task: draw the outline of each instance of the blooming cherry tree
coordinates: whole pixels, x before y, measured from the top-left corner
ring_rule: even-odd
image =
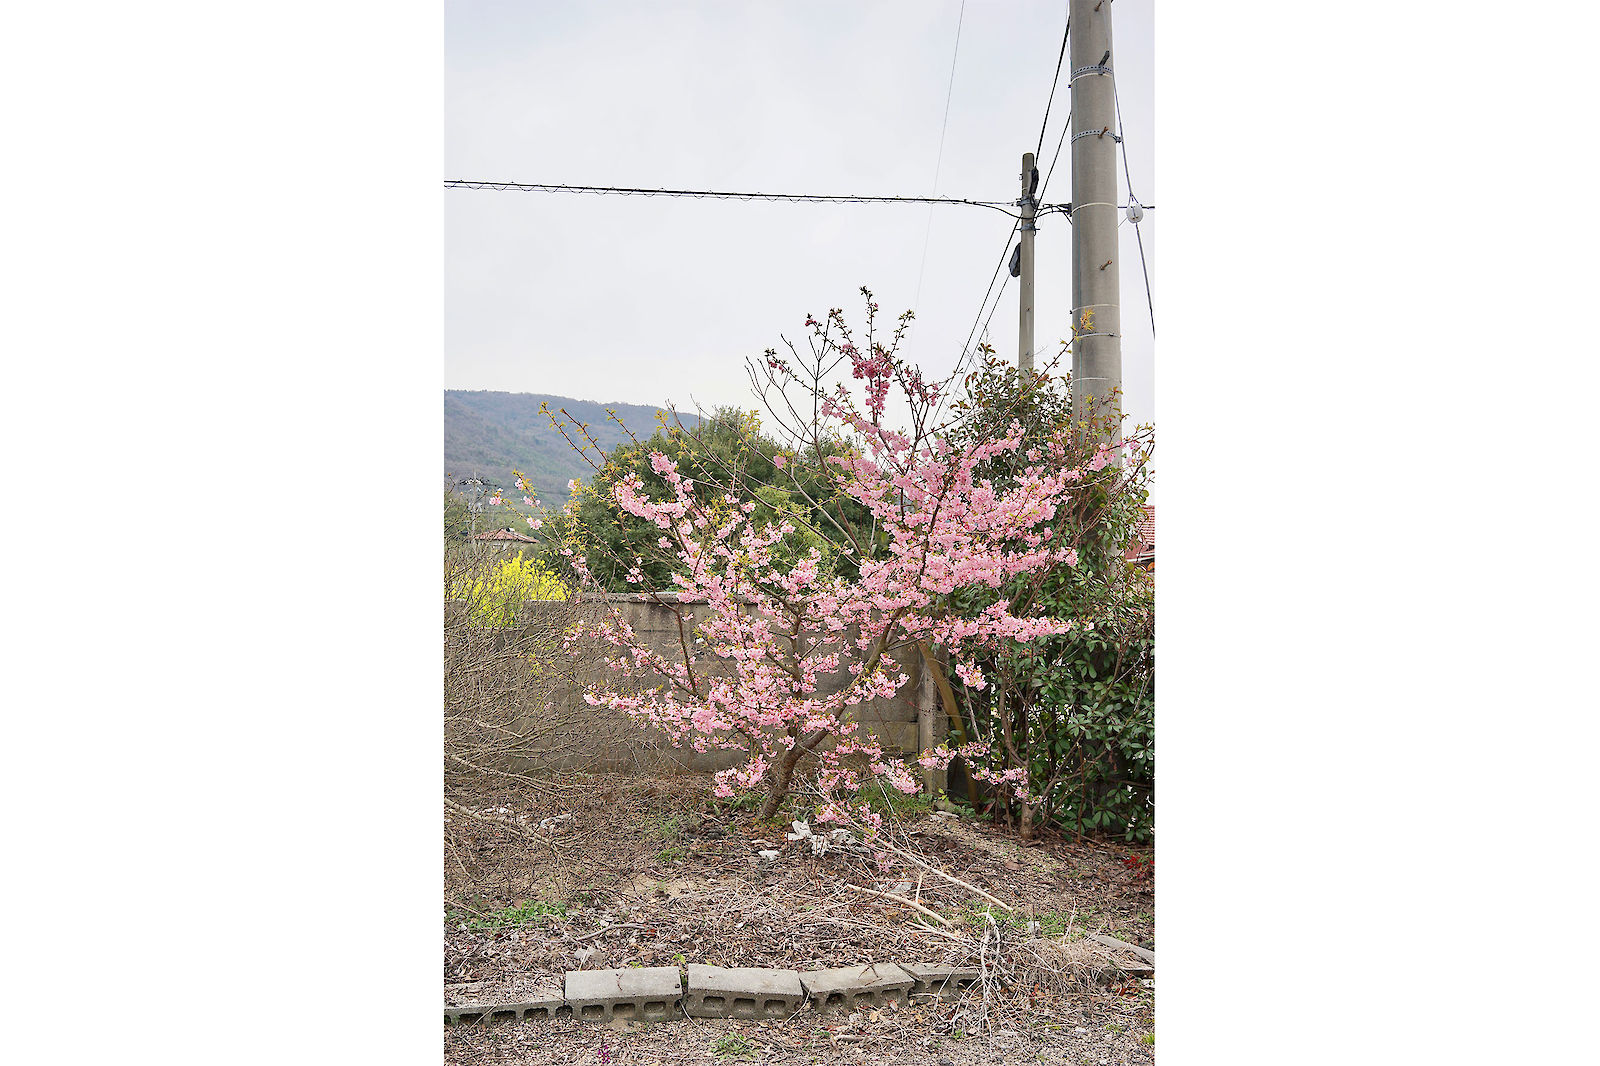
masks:
[[[871,518],[867,526],[829,518],[813,526],[860,575],[849,579],[824,567],[815,547],[795,565],[777,565],[773,551],[805,517],[758,522],[756,501],[736,482],[699,486],[660,451],[649,458],[667,491],[651,494],[636,473],[613,484],[614,507],[655,527],[657,548],[673,561],[672,588],[646,588],[636,559],[629,577],[644,594],[678,614],[678,642],[668,653],[642,637],[614,605],[593,627],[610,646],[611,683],[591,686],[587,702],[627,713],[662,730],[679,746],[743,751],[747,758],[717,775],[717,792],[763,791],[762,817],[772,817],[802,768],[830,798],[860,788],[863,769],[909,794],[919,788],[909,766],[889,758],[855,716],[872,699],[892,697],[908,680],[894,653],[917,646],[943,649],[966,685],[981,688],[986,681],[972,657],[980,649],[1066,632],[1073,621],[1015,612],[1004,596],[973,618],[950,613],[943,605],[958,588],[1001,589],[1020,574],[1076,563],[1076,550],[1056,536],[1051,523],[1085,471],[1066,466],[1064,440],[1028,446],[1020,473],[1001,488],[977,474],[993,459],[1024,449],[1023,425],[963,448],[949,445],[938,422],[943,385],[931,384],[896,354],[909,311],[887,345],[875,342],[871,329],[876,306],[869,295],[869,338],[858,348],[837,309],[823,322],[807,316],[812,335],[810,358],[780,359],[773,350],[750,370],[769,409],[795,446],[785,472],[804,461],[826,470],[839,499],[855,500]],[[980,770],[975,775],[1025,796],[1026,777]],[[859,406],[850,387],[823,380],[846,364],[865,392]],[[977,744],[968,751],[945,749],[921,753],[922,766],[940,765],[959,753],[978,759]],[[905,408],[909,425],[903,432],[883,426],[893,397]],[[842,815],[832,799],[817,814],[823,822]],[[841,688],[821,682],[842,673],[849,679]],[[1090,462],[1103,466],[1111,454],[1102,448]],[[587,569],[579,554],[572,561],[581,576]]]

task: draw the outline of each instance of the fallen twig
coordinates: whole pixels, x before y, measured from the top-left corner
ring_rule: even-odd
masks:
[[[644,924],[626,923],[612,925],[584,934],[570,937],[572,940],[580,942],[600,936],[608,932],[625,929],[647,929],[652,927]]]
[[[881,839],[873,842],[904,858],[909,859],[921,867],[994,903],[1010,913],[1015,913],[1015,908],[989,893],[934,866],[915,854],[899,848],[885,840]]]
[[[917,921],[913,921],[912,926],[919,931],[947,938],[958,943],[966,943],[965,939],[956,933],[946,930],[936,928]]]
[[[498,826],[508,830],[517,835],[525,837],[534,836],[527,828],[508,816],[497,814],[482,814],[444,797],[443,802],[446,807],[459,814],[479,822]]]
[[[487,917],[484,912],[478,910],[465,903],[455,899],[448,895],[444,895],[444,902],[455,906],[479,916],[480,917]]]
[[[952,924],[948,919],[912,899],[894,894],[861,887],[844,881],[845,886],[856,891],[898,902],[911,907],[924,914],[934,919],[943,925],[948,926]]]

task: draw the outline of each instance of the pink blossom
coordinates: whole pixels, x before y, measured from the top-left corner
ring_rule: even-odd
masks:
[[[971,618],[949,612],[947,598],[959,590],[1004,590],[1015,578],[1044,568],[1077,564],[1077,553],[1052,528],[1085,472],[1065,466],[1061,441],[1030,446],[1015,479],[998,486],[980,475],[990,461],[1022,452],[1027,433],[1018,421],[991,439],[963,447],[921,429],[904,433],[879,425],[891,386],[924,410],[938,392],[880,342],[837,344],[865,395],[860,408],[843,385],[821,397],[820,409],[852,450],[825,458],[823,469],[835,492],[860,504],[887,542],[881,550],[859,551],[846,542],[832,545],[860,571],[854,582],[824,571],[820,552],[778,554],[797,532],[794,522],[757,519],[755,501],[720,491],[700,497],[669,456],[654,451],[648,459],[665,490],[649,489],[636,474],[615,481],[609,499],[618,509],[653,526],[677,596],[705,603],[685,618],[684,641],[664,654],[634,632],[614,605],[592,628],[607,643],[615,684],[596,684],[585,698],[649,724],[680,746],[745,753],[742,761],[717,775],[717,795],[775,786],[779,767],[808,751],[817,787],[826,798],[861,786],[860,774],[846,762],[858,759],[889,786],[911,793],[919,784],[908,764],[888,758],[870,734],[860,729],[857,710],[875,699],[896,698],[909,680],[889,651],[924,644],[944,651],[962,683],[976,690],[989,685],[975,656],[1004,642],[1026,643],[1069,631],[1072,622],[1027,610],[1002,597]],[[914,760],[923,769],[945,765],[959,754],[976,778],[1019,797],[1027,796],[1027,768],[990,769],[986,743],[925,751]],[[644,587],[647,570],[636,557],[626,571],[628,583]],[[844,328],[836,309],[824,324],[807,318],[819,333]],[[814,817],[820,823],[844,817],[829,799]],[[765,362],[775,377],[792,372],[770,351]],[[1103,449],[1087,467],[1100,470],[1110,461]]]

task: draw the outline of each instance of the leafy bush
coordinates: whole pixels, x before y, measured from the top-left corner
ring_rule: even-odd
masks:
[[[554,547],[549,559],[567,581],[578,580],[572,560],[558,551],[570,547],[592,580],[611,593],[635,591],[639,583],[626,577],[635,566],[652,587],[669,588],[677,560],[656,550],[660,532],[652,523],[614,507],[613,492],[619,482],[636,477],[645,492],[655,498],[668,493],[668,482],[651,462],[651,454],[663,454],[692,485],[699,504],[722,522],[731,516],[724,494],[730,487],[740,502],[753,502],[752,525],[758,529],[787,521],[796,528],[773,546],[772,560],[788,570],[817,550],[822,572],[856,574],[851,560],[814,530],[835,521],[854,529],[871,525],[871,516],[855,500],[841,494],[818,457],[786,449],[764,431],[758,413],[725,406],[685,427],[663,420],[651,438],[627,440],[605,453],[589,441],[594,427],[570,423],[546,411],[598,468],[586,484],[579,486],[568,507],[546,517],[541,535]],[[842,446],[826,454],[842,454]]]
[[[1131,842],[1148,843],[1153,831],[1154,723],[1154,661],[1153,610],[1148,581],[1140,582],[1130,603],[1117,604],[1116,616],[1064,639],[1054,662],[1041,673],[1040,699],[1062,710],[1048,748],[1040,754],[1040,773],[1060,765],[1069,768],[1050,815],[1059,823],[1079,829],[1118,835]]]
[[[1142,465],[1149,443],[1143,431],[1133,436],[1124,467],[1105,466],[1084,480],[1070,506],[1058,512],[1053,533],[1078,547],[1078,562],[1019,577],[1001,589],[956,593],[949,602],[954,613],[973,618],[1000,601],[1050,617],[1074,620],[1069,632],[994,647],[975,662],[988,685],[959,688],[963,729],[989,748],[989,762],[1025,778],[1029,800],[1015,804],[997,798],[993,808],[997,815],[1016,818],[1025,837],[1036,820],[1075,830],[1112,834],[1139,843],[1150,841],[1153,827],[1154,601],[1152,576],[1127,564],[1124,555],[1145,501]],[[980,438],[1017,419],[1030,428],[1030,439],[1043,439],[1073,422],[1067,380],[1042,374],[1026,379],[1013,367],[993,361],[969,378],[966,404],[973,416],[959,436]],[[986,472],[1000,486],[1017,476],[1014,462],[994,462]],[[1086,447],[1106,429],[1090,412],[1082,439]],[[979,769],[975,776],[988,781],[994,772]]]

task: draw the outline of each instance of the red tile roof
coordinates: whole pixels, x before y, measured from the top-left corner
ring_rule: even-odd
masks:
[[[1125,558],[1131,562],[1138,561],[1153,561],[1155,552],[1155,522],[1153,505],[1143,505],[1143,514],[1135,528],[1133,541],[1125,551]]]
[[[499,529],[477,534],[470,539],[478,541],[501,541],[531,543],[539,543],[535,539],[526,536],[509,529]]]

